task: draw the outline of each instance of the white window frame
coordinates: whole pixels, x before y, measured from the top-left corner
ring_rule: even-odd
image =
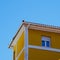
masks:
[[[50,37],[44,36],[42,36],[42,41],[45,41],[45,46],[42,47],[47,47],[46,42],[47,41],[49,41],[49,48],[50,46]]]

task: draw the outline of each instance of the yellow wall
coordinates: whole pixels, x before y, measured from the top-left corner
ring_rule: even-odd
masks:
[[[43,36],[47,36],[51,38],[51,42],[50,40],[51,44],[51,47],[54,48],[60,48],[60,44],[59,46],[60,42],[60,34],[55,33],[47,32],[36,30],[29,29],[28,32],[28,41],[29,45],[41,46],[42,45],[41,42],[41,37]],[[43,50],[33,49],[29,48],[29,51],[28,56],[29,60],[39,60],[37,59],[41,60],[39,59],[44,60],[56,60],[60,59],[60,53],[48,51],[47,50]],[[15,52],[16,53],[15,56],[19,56],[18,55],[23,48],[24,46],[24,31],[21,36],[18,40],[16,44],[13,48],[13,49]],[[19,60],[24,60],[24,50],[21,55],[18,59]]]
[[[13,49],[15,52],[15,56],[16,58],[22,49],[23,49],[24,45],[24,31],[18,40],[16,44],[13,48]],[[23,53],[22,54],[23,56]],[[19,59],[20,59],[20,58],[19,57]],[[21,59],[22,59],[22,58],[21,57]]]
[[[13,48],[13,56],[15,51],[15,58],[17,56],[16,53],[16,47],[17,43]]]
[[[17,50],[17,56],[22,49],[23,49],[24,45],[24,32],[23,32],[17,43],[17,48],[18,52]]]
[[[60,58],[60,53],[56,52],[55,52],[44,50],[35,49],[29,48],[29,54],[28,52],[29,56],[28,54],[28,60],[59,60]]]
[[[24,50],[20,56],[19,56],[18,60],[24,60]]]
[[[37,30],[28,29],[30,30],[27,32],[29,32],[28,37],[29,44],[32,45],[41,46],[42,45],[41,42],[41,37],[43,36],[47,36],[51,38],[51,39],[50,43],[52,44],[50,44],[52,48],[60,48],[60,34],[50,32],[46,32]]]

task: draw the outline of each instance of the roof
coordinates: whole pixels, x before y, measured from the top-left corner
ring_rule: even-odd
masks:
[[[49,32],[60,33],[60,27],[56,26],[49,25],[36,23],[24,21],[23,19],[22,24],[13,38],[9,46],[9,48],[14,46],[11,46],[13,43],[16,37],[21,29],[23,25],[26,26],[30,25],[29,26],[29,29],[33,29],[45,31]]]

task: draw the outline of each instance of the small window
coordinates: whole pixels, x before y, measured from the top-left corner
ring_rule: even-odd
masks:
[[[50,47],[50,38],[48,37],[43,36],[42,39],[42,46],[45,47]]]

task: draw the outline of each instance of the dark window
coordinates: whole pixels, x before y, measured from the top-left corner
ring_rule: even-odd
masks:
[[[42,46],[45,46],[45,41],[42,41]]]
[[[50,45],[49,41],[46,41],[46,47],[50,47]]]

